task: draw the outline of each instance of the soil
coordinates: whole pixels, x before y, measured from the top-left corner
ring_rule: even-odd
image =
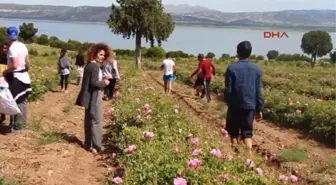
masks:
[[[80,185],[100,185],[105,183],[108,172],[108,168],[104,165],[103,156],[99,155],[95,155],[83,149],[82,144],[84,137],[84,129],[83,125],[84,115],[84,109],[75,105],[74,103],[79,91],[79,86],[70,85],[68,94],[61,92],[48,92],[43,96],[41,101],[29,103],[29,118],[28,128],[20,132],[4,134],[9,118],[1,128],[2,134],[0,137],[0,175],[6,179],[22,180],[23,184],[32,185],[63,185],[67,184]],[[107,102],[104,106],[108,106]]]
[[[296,174],[305,179],[307,184],[335,184],[336,175],[335,172],[335,166],[336,152],[335,148],[330,148],[306,137],[295,130],[279,127],[274,124],[267,121],[262,121],[260,122],[255,122],[254,148],[256,152],[264,157],[266,156],[270,157],[279,155],[285,151],[290,151],[294,149],[302,149],[306,155],[306,159],[302,162],[285,162],[279,157],[277,157],[276,166],[290,173]],[[217,130],[225,124],[225,117],[221,115],[226,112],[224,104],[216,95],[212,95],[212,99],[211,103],[207,103],[205,99],[202,99],[195,95],[195,91],[192,87],[178,82],[173,82],[173,94],[186,103],[197,115],[207,119],[211,123],[214,130]],[[148,70],[147,73],[152,79],[161,85],[163,85],[161,72],[159,71]]]

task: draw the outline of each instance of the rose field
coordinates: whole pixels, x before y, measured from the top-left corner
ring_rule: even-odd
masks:
[[[330,146],[335,144],[335,126],[336,122],[335,107],[335,68],[318,66],[312,69],[304,63],[296,62],[282,62],[262,61],[256,62],[263,70],[264,115],[266,119],[261,123],[255,123],[256,127],[253,155],[248,155],[241,149],[238,154],[230,148],[230,139],[223,127],[225,123],[226,106],[223,101],[224,75],[226,68],[232,61],[215,60],[217,76],[211,83],[214,100],[210,104],[195,96],[189,77],[197,65],[196,58],[176,59],[177,79],[173,85],[173,93],[169,96],[164,93],[162,82],[161,59],[143,58],[142,69],[136,68],[134,58],[117,56],[121,79],[117,85],[114,100],[104,102],[104,144],[107,150],[103,154],[95,155],[84,150],[81,146],[84,139],[84,109],[74,105],[80,87],[70,84],[68,95],[58,91],[58,77],[56,67],[59,49],[34,44],[29,46],[31,62],[30,74],[32,79],[33,93],[30,97],[28,130],[21,133],[0,136],[0,185],[47,185],[70,184],[111,185],[115,184],[136,185],[277,185],[285,184],[310,185],[335,184],[335,148]],[[69,55],[74,58],[76,52],[71,51]],[[71,80],[75,79],[74,67]]]
[[[336,123],[335,102],[335,88],[336,84],[335,77],[335,67],[317,67],[313,70],[307,65],[302,65],[302,63],[292,62],[282,62],[260,61],[256,63],[262,68],[263,74],[264,112],[264,118],[282,127],[287,127],[294,128],[326,144],[335,145],[335,127]],[[224,87],[224,74],[228,65],[235,61],[215,61],[217,77],[212,82],[211,89],[221,100]],[[189,76],[196,69],[197,61],[188,59],[176,60],[177,68],[177,80],[182,83],[190,84]],[[160,62],[146,62],[145,65],[150,69],[159,70]]]

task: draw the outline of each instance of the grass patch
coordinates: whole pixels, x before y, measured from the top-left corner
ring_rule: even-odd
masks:
[[[335,174],[336,172],[335,173],[336,165],[336,158],[334,157],[331,158],[330,157],[326,164],[324,164],[324,165],[317,168],[316,171],[318,173],[333,174]]]
[[[0,185],[23,185],[23,181],[19,180],[11,180],[4,177],[0,177]]]
[[[31,129],[36,132],[43,132],[44,131],[43,128],[43,123],[42,125],[43,121],[42,122],[43,118],[40,118],[38,121],[34,120],[31,124]]]
[[[60,143],[66,141],[68,137],[68,135],[64,133],[54,132],[46,132],[41,135],[41,136],[38,140],[38,145],[40,145],[41,146],[50,144],[55,143]]]
[[[281,153],[280,156],[283,161],[288,162],[296,162],[301,163],[305,161],[306,157],[306,152],[303,150],[298,148],[294,148],[289,150],[288,150]]]
[[[72,104],[68,104],[64,106],[62,111],[66,114],[69,114],[74,106]]]

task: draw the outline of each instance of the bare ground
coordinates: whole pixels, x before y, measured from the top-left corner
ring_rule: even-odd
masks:
[[[335,174],[335,149],[327,147],[313,140],[307,138],[301,134],[294,130],[281,128],[276,126],[272,123],[265,121],[259,123],[255,123],[254,147],[257,153],[263,156],[268,156],[277,155],[284,151],[291,150],[297,148],[304,149],[306,156],[306,160],[300,163],[294,162],[283,162],[279,161],[277,165],[283,170],[297,174],[305,179],[308,184],[321,184],[328,185],[335,184],[336,175]],[[177,96],[188,105],[195,113],[211,122],[214,130],[218,130],[221,126],[225,124],[225,120],[221,114],[225,112],[223,101],[220,101],[214,94],[212,103],[207,103],[205,101],[194,95],[195,91],[192,87],[181,83],[173,83],[173,90],[174,96]],[[152,70],[146,72],[154,80],[161,85],[163,85],[162,78],[162,74],[158,71],[150,71]]]
[[[73,185],[99,185],[104,184],[108,171],[100,155],[93,155],[82,148],[81,144],[84,139],[84,129],[83,124],[84,114],[84,110],[80,107],[73,105],[78,94],[79,87],[70,84],[68,94],[57,92],[49,92],[44,95],[41,101],[35,102],[29,104],[29,119],[28,128],[18,133],[0,135],[0,144],[1,148],[0,161],[0,175],[8,179],[15,179],[22,180],[23,184],[32,185],[62,185],[66,184]],[[6,127],[2,125],[2,130]]]

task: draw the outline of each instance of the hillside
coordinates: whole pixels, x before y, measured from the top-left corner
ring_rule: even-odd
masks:
[[[197,24],[227,26],[274,26],[297,27],[324,27],[333,27],[336,23],[335,18],[336,14],[336,10],[289,10],[269,12],[251,12],[231,13],[227,13],[198,6],[191,6],[183,4],[185,5],[165,5],[165,10],[173,15],[174,21],[179,24]],[[110,7],[100,7],[82,6],[78,7],[62,6],[40,5],[30,5],[8,4],[0,4],[0,18],[15,19],[29,19],[44,20],[67,21],[103,22],[105,22],[110,12]]]

